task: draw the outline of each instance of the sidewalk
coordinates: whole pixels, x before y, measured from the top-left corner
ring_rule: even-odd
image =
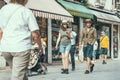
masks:
[[[84,72],[86,69],[86,65],[85,61],[84,63],[77,63],[76,65],[76,69],[75,71],[71,71],[71,64],[69,69],[70,73],[71,74],[61,74],[61,71],[62,65],[49,65],[48,68],[48,73],[45,75],[39,74],[41,75],[36,75],[35,71],[33,74],[35,76],[29,77],[29,80],[102,80],[100,79],[105,80],[120,80],[120,60],[108,60],[108,63],[105,65],[104,66],[100,60],[99,60],[95,63],[95,67],[93,72],[89,74],[84,74]],[[0,80],[4,80],[11,76],[9,68],[7,68],[9,69],[3,72],[0,71]]]

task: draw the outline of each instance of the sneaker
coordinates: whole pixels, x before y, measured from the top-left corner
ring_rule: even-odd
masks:
[[[104,62],[104,64],[107,64],[107,62]]]
[[[94,67],[94,64],[92,64],[90,68],[90,72],[92,72]]]
[[[65,74],[65,70],[62,70],[61,74]]]
[[[65,74],[69,74],[69,70],[67,69],[65,69]]]
[[[46,67],[45,69],[46,73],[48,70]]]
[[[87,70],[86,69],[85,74],[89,74],[89,71]]]
[[[103,60],[102,64],[104,64],[105,61]]]
[[[103,59],[102,65],[103,64],[107,64]]]

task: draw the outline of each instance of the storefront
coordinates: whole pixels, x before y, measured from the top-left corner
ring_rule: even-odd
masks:
[[[120,35],[119,36],[120,31],[119,26],[120,28],[120,19],[116,16],[114,15],[116,14],[108,12],[96,10],[93,9],[93,10],[90,11],[97,17],[97,23],[96,27],[97,31],[98,39],[100,38],[100,33],[101,31],[105,31],[106,34],[109,38],[109,48],[108,57],[112,59],[119,59],[120,57],[120,53],[119,55],[120,51],[117,49],[119,49],[119,45],[120,45],[119,39]]]

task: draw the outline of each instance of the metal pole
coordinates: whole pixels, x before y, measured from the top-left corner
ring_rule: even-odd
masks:
[[[52,64],[52,26],[51,22],[52,24],[51,19],[48,19],[48,31],[47,29],[48,33],[47,31],[48,35],[48,63],[51,64]]]

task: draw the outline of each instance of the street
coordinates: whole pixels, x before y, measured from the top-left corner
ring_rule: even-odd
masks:
[[[49,65],[48,68],[48,73],[45,75],[41,74],[37,75],[35,74],[37,73],[33,72],[33,76],[29,77],[29,80],[120,80],[120,60],[108,60],[108,63],[105,65],[104,66],[100,60],[99,60],[95,63],[95,67],[93,72],[89,74],[84,74],[85,69],[86,71],[86,66],[85,62],[83,63],[76,63],[76,69],[75,71],[71,71],[71,64],[70,67],[70,74],[61,74],[61,71],[62,65]],[[9,68],[8,70],[0,70],[0,80],[9,80],[10,76],[11,76]]]

